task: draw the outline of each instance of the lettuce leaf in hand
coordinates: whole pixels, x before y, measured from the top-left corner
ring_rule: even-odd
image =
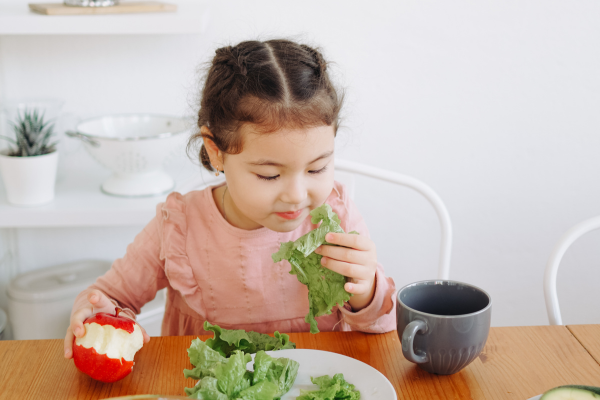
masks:
[[[318,385],[320,389],[309,391],[300,389],[301,395],[295,399],[298,400],[360,400],[360,391],[355,390],[355,386],[345,381],[343,374],[335,374],[333,378],[332,378],[327,375],[316,378],[311,378],[312,383]]]
[[[325,240],[326,234],[330,232],[345,233],[341,227],[339,218],[327,203],[311,211],[311,223],[316,224],[321,223],[318,227],[292,242],[281,243],[279,251],[272,255],[273,262],[278,262],[285,259],[291,264],[290,274],[296,275],[300,282],[308,287],[309,312],[305,318],[306,322],[310,324],[310,333],[319,333],[315,318],[324,315],[331,314],[333,308],[336,304],[342,307],[344,302],[349,300],[352,295],[343,288],[347,278],[340,274],[321,266],[321,255],[315,254],[314,250],[323,244],[328,244]]]
[[[206,321],[204,323],[204,330],[214,332],[214,337],[207,340],[206,345],[216,351],[224,357],[228,357],[236,350],[241,350],[245,353],[255,353],[261,350],[269,351],[271,350],[296,349],[295,343],[289,341],[289,335],[285,334],[280,334],[277,330],[274,334],[274,338],[266,334],[251,331],[237,330],[230,330],[222,328],[217,325],[213,325]]]

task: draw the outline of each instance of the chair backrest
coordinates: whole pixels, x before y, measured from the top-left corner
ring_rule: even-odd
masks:
[[[566,232],[556,244],[547,263],[544,276],[544,292],[547,311],[549,319],[551,325],[563,325],[557,295],[557,275],[560,262],[569,247],[580,237],[589,232],[600,228],[600,216],[585,220],[574,226]]]
[[[431,188],[421,181],[409,176],[378,168],[340,159],[335,160],[336,179],[347,186],[352,198],[355,190],[354,177],[348,175],[357,174],[365,176],[394,184],[408,187],[418,192],[428,200],[435,210],[440,221],[441,229],[441,241],[438,272],[438,279],[449,279],[450,262],[452,239],[452,230],[450,218],[446,208],[440,197]]]

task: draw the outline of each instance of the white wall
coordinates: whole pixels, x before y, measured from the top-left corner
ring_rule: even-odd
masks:
[[[338,139],[339,156],[415,176],[427,182],[444,199],[454,224],[454,239],[451,278],[477,284],[493,295],[493,326],[547,324],[542,291],[543,270],[553,245],[571,225],[600,213],[600,112],[600,3],[591,0],[567,3],[558,1],[430,1],[374,2],[356,1],[250,2],[240,1],[210,2],[210,30],[204,35],[138,36],[0,36],[0,88],[3,96],[57,96],[66,99],[65,111],[81,117],[116,112],[158,112],[179,114],[192,112],[198,64],[211,58],[215,47],[245,39],[287,37],[322,46],[326,56],[337,64],[331,68],[347,92],[344,127]],[[435,277],[439,236],[436,215],[417,194],[360,179],[357,201],[377,242],[380,259],[399,287],[412,281]],[[600,323],[600,295],[596,289],[600,274],[600,231],[580,239],[566,255],[559,274],[559,293],[565,323]],[[80,239],[76,248],[68,243],[82,231],[25,230],[19,233],[20,264],[25,270],[83,257],[85,242]],[[106,257],[117,257],[138,228],[114,230],[116,237],[107,242]],[[98,254],[97,239],[111,236],[109,229],[87,229],[89,254]]]

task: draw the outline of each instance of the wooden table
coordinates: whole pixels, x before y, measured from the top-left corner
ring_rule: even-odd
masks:
[[[306,333],[290,334],[297,347],[325,350],[347,355],[369,364],[384,374],[392,383],[400,399],[510,399],[525,400],[555,386],[566,384],[583,384],[600,386],[600,346],[599,341],[600,325],[570,327],[554,326],[492,328],[487,344],[479,358],[459,373],[449,376],[431,375],[404,359],[396,332],[377,335],[354,332],[340,332],[312,334]],[[194,385],[195,381],[183,378],[182,369],[191,367],[186,350],[194,336],[154,338],[137,353],[134,372],[121,381],[111,384],[97,382],[78,372],[71,360],[64,360],[62,340],[13,341],[0,341],[0,399],[96,399],[142,393],[184,395],[183,388]]]
[[[567,327],[569,330],[596,361],[600,364],[600,325],[572,325]]]

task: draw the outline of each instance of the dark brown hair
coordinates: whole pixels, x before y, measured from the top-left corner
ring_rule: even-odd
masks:
[[[217,49],[207,74],[202,92],[197,124],[200,129],[203,125],[208,127],[212,135],[204,135],[200,132],[193,135],[188,142],[188,150],[197,146],[205,136],[211,139],[221,151],[227,154],[237,154],[242,151],[242,138],[238,131],[241,126],[246,123],[255,124],[261,133],[271,133],[282,128],[314,127],[324,125],[332,126],[337,133],[343,96],[339,94],[330,79],[327,70],[327,63],[317,49],[287,40],[270,40],[268,41],[244,41],[235,46],[228,46]],[[213,171],[206,149],[202,143],[199,153],[200,160],[206,169]]]

